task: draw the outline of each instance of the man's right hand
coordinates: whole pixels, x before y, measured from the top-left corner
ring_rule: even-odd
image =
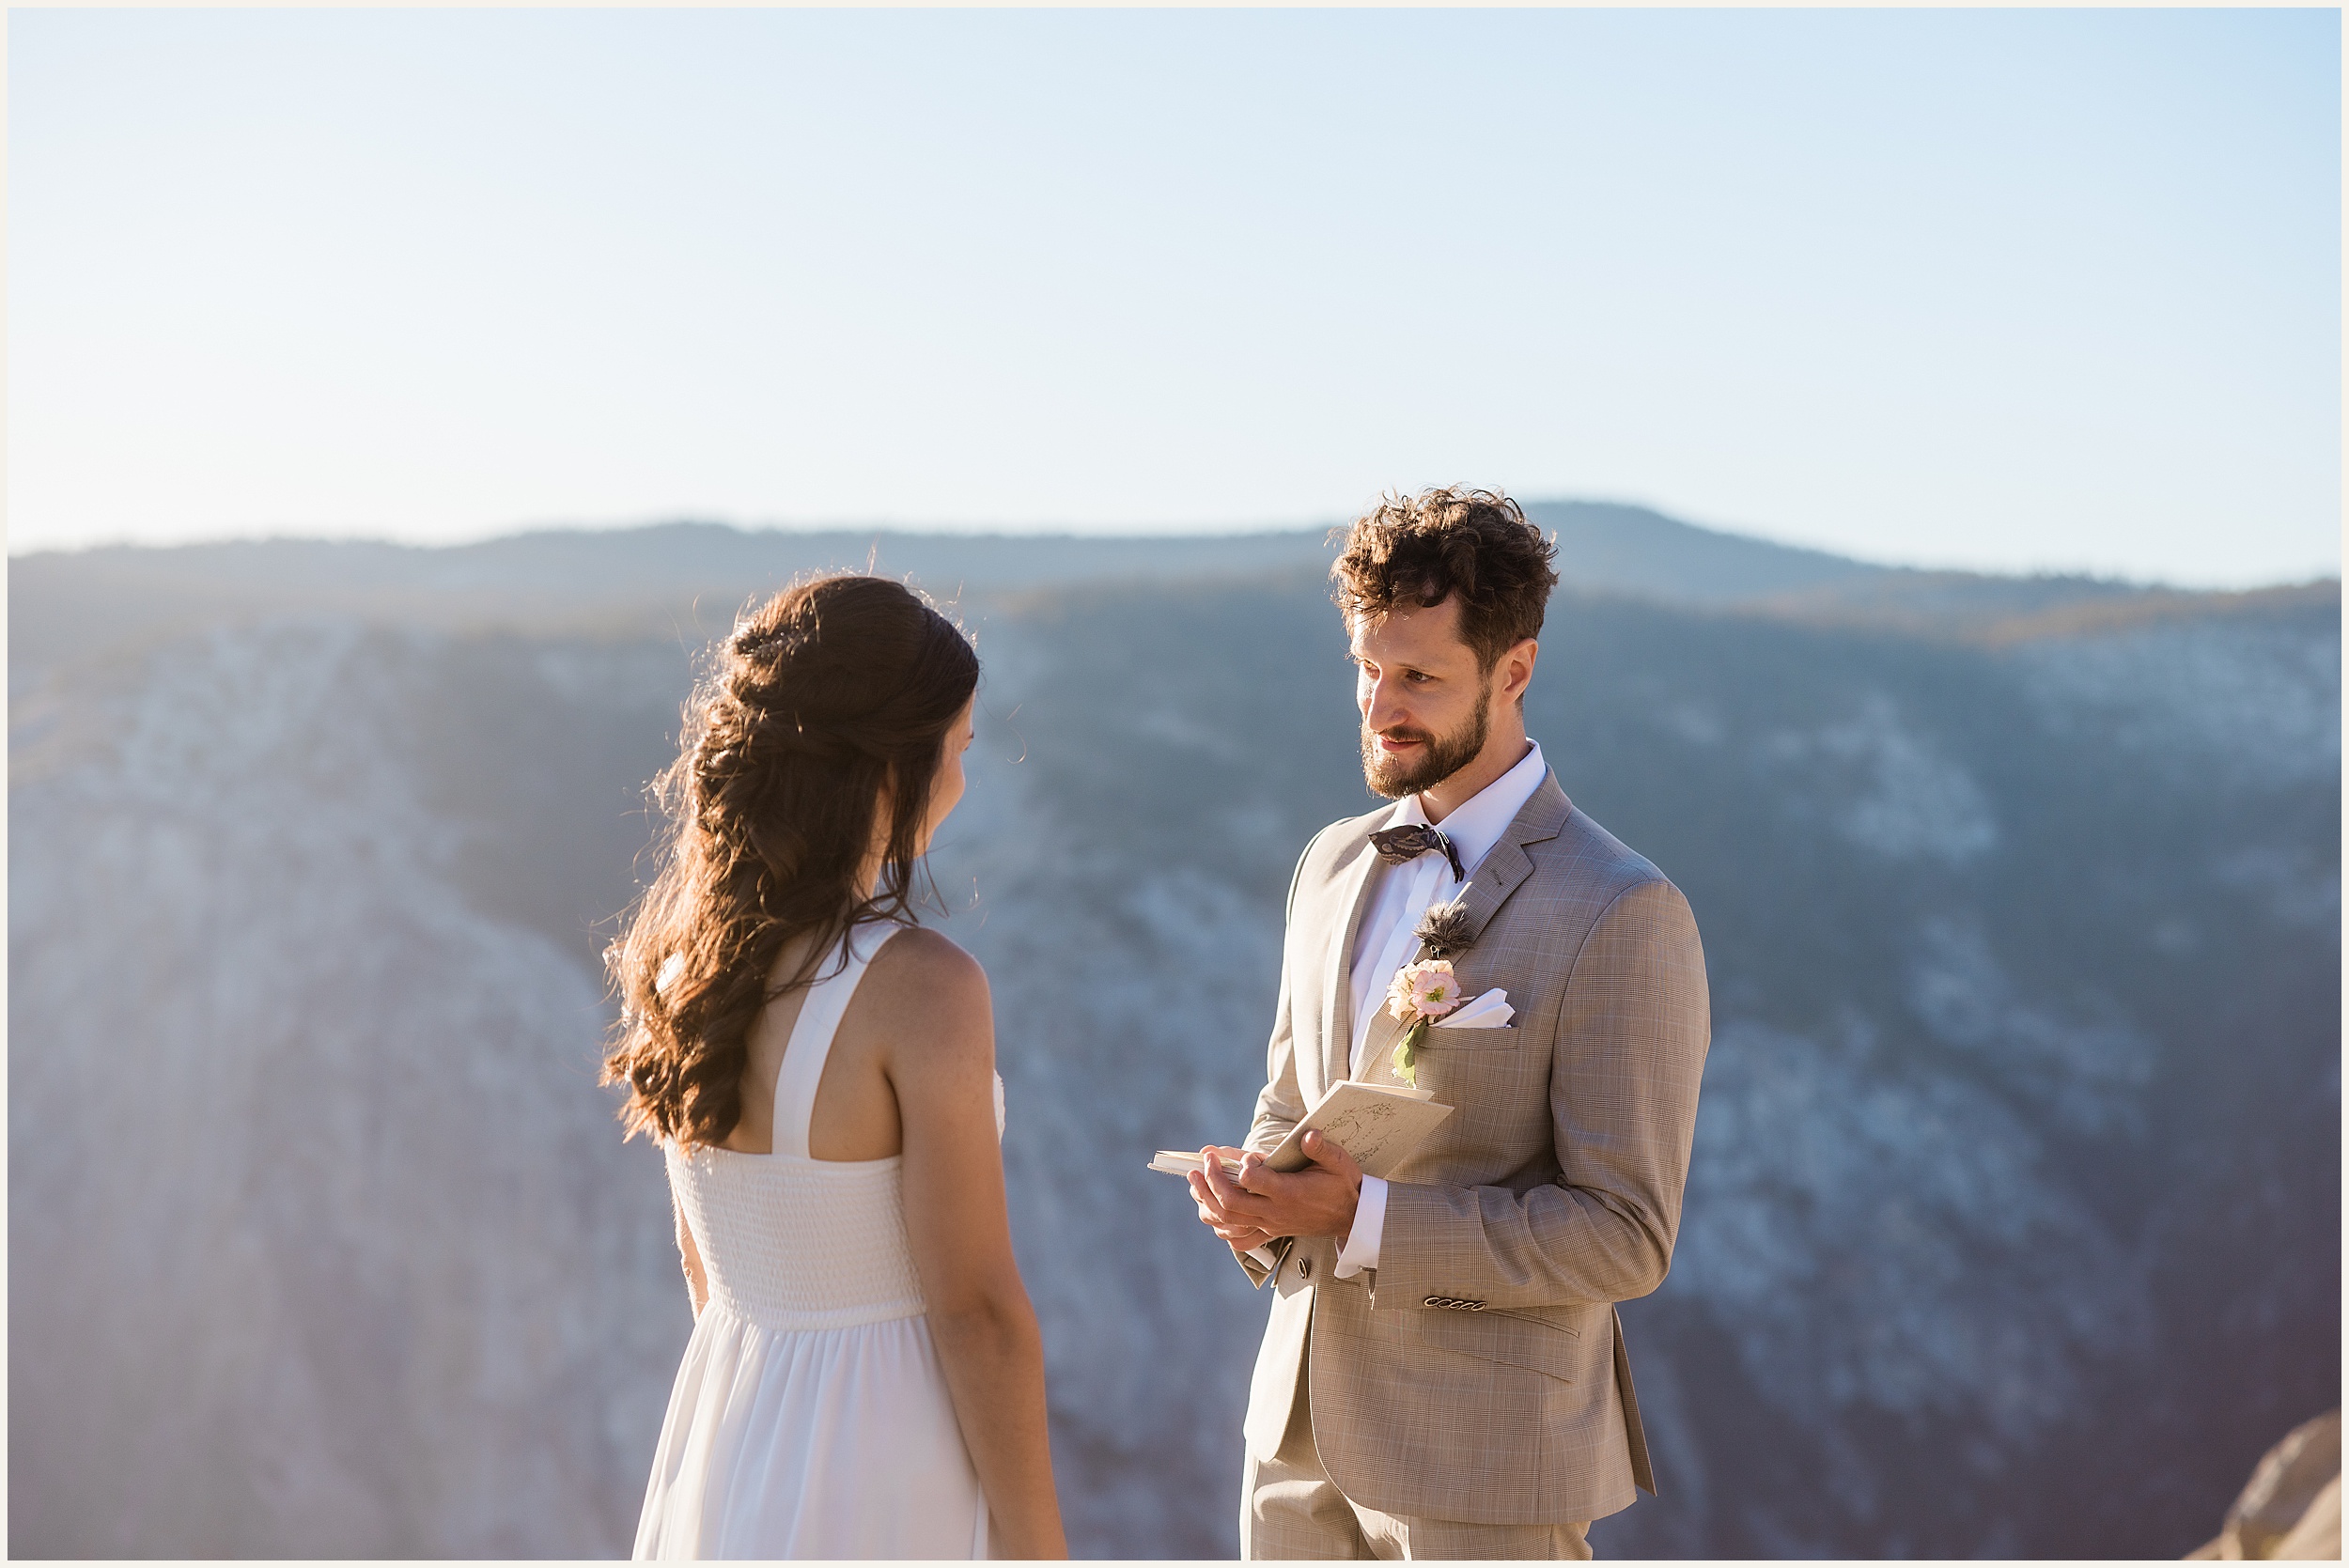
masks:
[[[1363,1174],[1348,1152],[1316,1130],[1306,1130],[1299,1143],[1309,1164],[1287,1174],[1274,1171],[1259,1154],[1245,1153],[1236,1176],[1227,1176],[1214,1158],[1217,1150],[1204,1150],[1203,1194],[1195,1188],[1206,1219],[1221,1234],[1242,1230],[1269,1236],[1333,1237],[1343,1246],[1356,1217]]]
[[[1223,1204],[1237,1189],[1223,1174],[1222,1162],[1225,1157],[1237,1161],[1249,1157],[1239,1149],[1207,1145],[1201,1150],[1204,1171],[1188,1175],[1198,1207],[1200,1219],[1241,1255],[1277,1239],[1249,1220],[1228,1212]]]

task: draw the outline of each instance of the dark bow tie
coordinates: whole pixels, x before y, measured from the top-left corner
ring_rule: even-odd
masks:
[[[1465,881],[1467,875],[1450,836],[1431,826],[1415,824],[1374,831],[1370,835],[1371,843],[1381,860],[1390,863],[1405,863],[1430,850],[1440,850],[1450,863],[1456,880]]]

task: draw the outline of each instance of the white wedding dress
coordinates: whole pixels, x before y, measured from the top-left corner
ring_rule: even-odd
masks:
[[[988,1513],[929,1332],[904,1221],[900,1157],[860,1162],[818,1161],[808,1155],[809,1116],[833,1034],[859,980],[888,932],[862,936],[843,970],[812,986],[786,1045],[776,1085],[773,1154],[760,1156],[710,1147],[667,1148],[668,1177],[701,1258],[709,1292],[682,1360],[661,1435],[633,1552],[636,1558],[974,1559],[987,1557]],[[995,1087],[999,1137],[1003,1121],[1001,1078]]]

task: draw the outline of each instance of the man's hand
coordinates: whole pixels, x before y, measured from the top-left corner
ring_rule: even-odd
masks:
[[[1252,1222],[1228,1214],[1215,1196],[1206,1178],[1197,1172],[1188,1175],[1202,1222],[1232,1246],[1236,1253],[1247,1253],[1276,1239],[1275,1235],[1261,1229]],[[1222,1160],[1227,1157],[1244,1164],[1252,1158],[1261,1163],[1261,1157],[1234,1148],[1208,1145],[1201,1150],[1204,1169],[1216,1172],[1219,1184],[1228,1192],[1231,1188],[1230,1180],[1222,1175]]]
[[[1292,1174],[1272,1172],[1260,1155],[1212,1146],[1202,1150],[1204,1171],[1189,1176],[1202,1220],[1241,1253],[1278,1236],[1345,1238],[1350,1232],[1360,1196],[1362,1172],[1349,1154],[1316,1131],[1307,1132],[1300,1145],[1312,1165]],[[1224,1175],[1221,1157],[1238,1155],[1242,1166],[1237,1179]]]

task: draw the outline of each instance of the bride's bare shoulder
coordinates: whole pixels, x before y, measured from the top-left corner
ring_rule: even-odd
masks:
[[[865,984],[878,994],[887,1014],[887,1024],[926,1034],[946,1032],[959,1033],[974,1029],[990,1035],[991,998],[985,970],[975,958],[947,937],[927,928],[914,927],[894,934],[875,957]]]

